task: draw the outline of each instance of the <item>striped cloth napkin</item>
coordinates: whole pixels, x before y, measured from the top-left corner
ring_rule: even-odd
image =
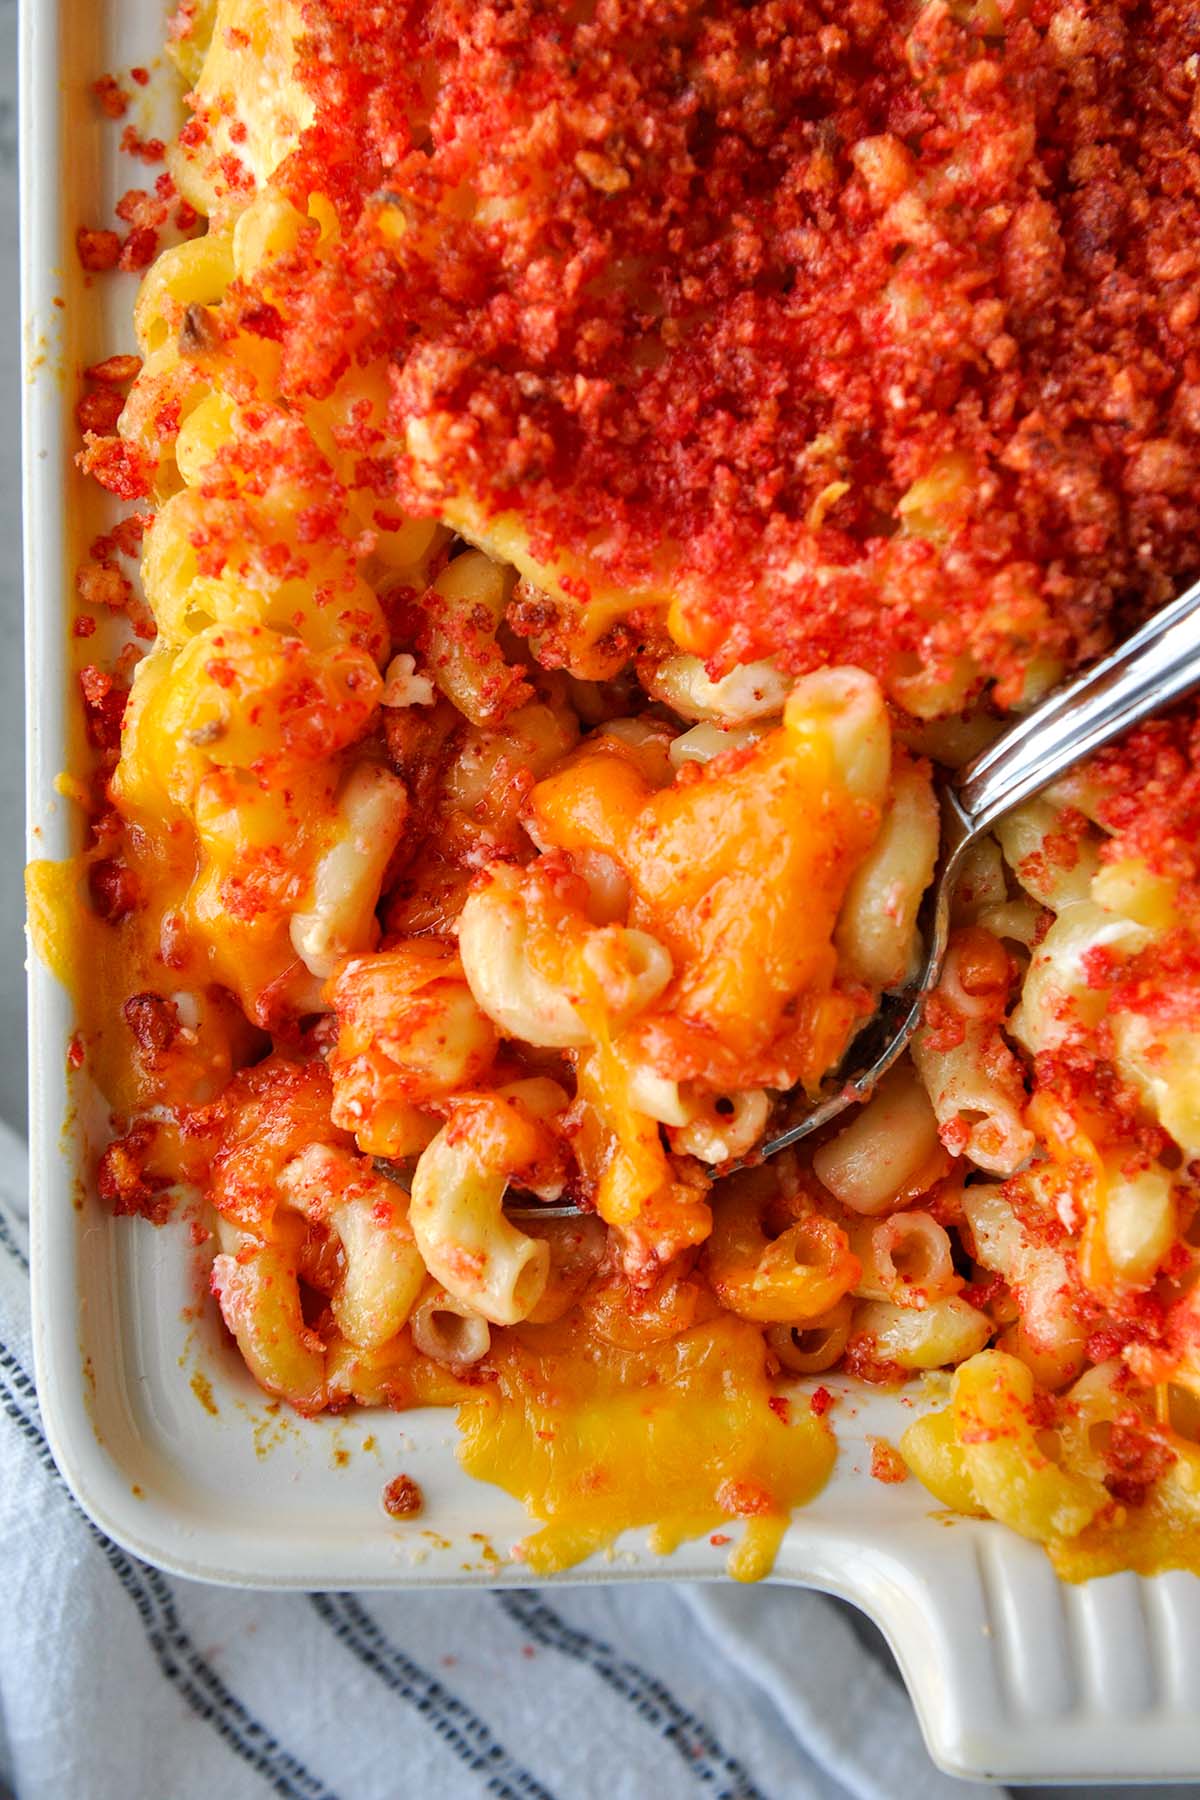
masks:
[[[290,1800],[383,1800],[404,1792],[428,1800],[637,1800],[709,1795],[712,1799],[965,1800],[997,1791],[939,1775],[924,1752],[909,1703],[881,1644],[851,1609],[794,1589],[650,1584],[488,1592],[290,1594],[221,1589],[167,1577],[121,1550],[82,1515],[57,1472],[44,1437],[33,1379],[28,1310],[25,1149],[0,1124],[0,1558],[7,1592],[0,1622],[0,1780],[18,1800],[246,1800],[273,1792]]]

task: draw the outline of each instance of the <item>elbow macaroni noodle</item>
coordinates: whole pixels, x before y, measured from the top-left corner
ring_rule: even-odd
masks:
[[[1200,1158],[1200,1032],[1153,982],[1153,957],[1187,928],[1179,881],[1115,839],[1099,771],[1022,806],[971,853],[954,902],[952,947],[912,1048],[863,1107],[776,1163],[746,1168],[793,1090],[816,1096],[880,1001],[920,964],[918,913],[938,856],[939,822],[929,755],[957,765],[996,731],[968,659],[892,672],[886,691],[920,721],[889,713],[879,681],[861,668],[699,657],[671,595],[569,594],[516,524],[450,488],[409,512],[395,498],[396,469],[436,461],[433,425],[403,426],[384,362],[361,349],[362,320],[331,311],[328,346],[296,303],[295,270],[336,296],[348,230],[336,193],[297,195],[282,173],[313,111],[293,65],[298,19],[282,0],[218,0],[212,42],[181,45],[209,150],[171,149],[173,177],[208,228],[162,251],[144,276],[134,320],[141,361],[118,427],[150,490],[141,579],[157,633],[135,669],[88,872],[126,982],[105,1042],[120,1040],[111,1096],[123,1129],[102,1163],[101,1186],[125,1210],[151,1210],[172,1181],[203,1186],[215,1219],[212,1293],[253,1379],[300,1410],[463,1401],[474,1430],[529,1470],[543,1452],[514,1420],[543,1418],[542,1370],[554,1370],[556,1452],[634,1494],[635,1395],[648,1384],[730,1443],[687,1518],[781,1517],[828,1465],[828,1429],[813,1416],[789,1434],[767,1402],[805,1378],[843,1370],[884,1383],[953,1370],[946,1407],[914,1417],[902,1449],[938,1501],[1041,1540],[1068,1572],[1171,1560],[1170,1530],[1200,1524],[1198,1265],[1190,1159]],[[948,452],[896,502],[897,542],[943,543],[973,469]],[[417,223],[389,201],[375,217],[379,254]],[[816,525],[849,491],[833,480],[817,505]],[[568,1198],[576,1218],[536,1217],[541,1203]],[[337,355],[309,380],[303,349]]]
[[[413,1180],[411,1217],[414,1235],[426,1267],[449,1293],[494,1324],[511,1325],[529,1316],[542,1296],[550,1273],[547,1244],[518,1230],[502,1212],[503,1195],[510,1180],[549,1201],[561,1193],[558,1145],[546,1122],[563,1109],[567,1097],[551,1081],[534,1079],[497,1089],[494,1094],[459,1106],[419,1158]]]

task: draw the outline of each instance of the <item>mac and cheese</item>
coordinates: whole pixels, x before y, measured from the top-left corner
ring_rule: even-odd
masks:
[[[1180,5],[950,4],[559,6],[556,0],[184,0],[171,29],[188,111],[154,190],[121,203],[131,235],[81,231],[80,255],[145,269],[132,324],[138,348],[88,370],[81,464],[134,510],[94,544],[79,581],[88,745],[86,850],[68,876],[31,872],[35,913],[68,885],[91,970],[79,1048],[114,1110],[98,1186],[108,1204],[155,1219],[200,1194],[219,1313],[256,1382],[301,1410],[459,1403],[466,1467],[521,1494],[543,1526],[524,1551],[536,1572],[568,1566],[639,1524],[662,1546],[743,1519],[732,1572],[753,1577],[835,1458],[823,1371],[896,1385],[917,1372],[954,1371],[944,1409],[912,1416],[903,1455],[939,1502],[1038,1538],[1067,1573],[1199,1562],[1200,731],[1192,708],[1153,723],[1005,821],[973,852],[956,894],[950,955],[912,1047],[867,1103],[788,1155],[752,1166],[789,1103],[819,1094],[879,1005],[921,962],[920,910],[939,852],[933,763],[955,766],[1196,570],[1200,559],[1200,191],[1194,15]],[[142,599],[120,566],[140,543]]]

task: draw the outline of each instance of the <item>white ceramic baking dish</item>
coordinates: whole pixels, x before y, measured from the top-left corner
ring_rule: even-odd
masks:
[[[70,997],[35,959],[32,966],[33,1273],[38,1386],[55,1457],[80,1503],[104,1531],[139,1556],[185,1576],[234,1584],[307,1588],[522,1583],[528,1577],[508,1553],[528,1525],[516,1503],[458,1470],[452,1416],[439,1412],[300,1421],[267,1406],[196,1301],[203,1275],[183,1229],[109,1218],[87,1185],[105,1109],[84,1081],[69,1086],[65,1053],[73,1025]],[[897,1438],[913,1403],[839,1386],[837,1471],[823,1494],[791,1526],[774,1577],[839,1594],[864,1608],[894,1648],[934,1758],[951,1773],[1016,1780],[1182,1779],[1200,1773],[1194,1673],[1200,1666],[1200,1583],[1182,1574],[1145,1582],[1124,1575],[1072,1589],[1057,1582],[1040,1551],[998,1527],[945,1517],[915,1482],[887,1488],[869,1478],[871,1434]],[[80,733],[67,640],[73,568],[105,516],[103,498],[74,471],[73,403],[78,368],[130,343],[131,279],[108,277],[87,288],[72,249],[77,224],[107,222],[113,196],[140,178],[87,94],[97,73],[159,63],[166,0],[24,0],[21,15],[25,493],[29,707],[29,855],[61,858],[74,850],[80,819],[55,790]],[[725,1553],[704,1541],[657,1560],[636,1537],[573,1575],[587,1581],[718,1577]],[[431,1523],[394,1524],[379,1501],[386,1480],[403,1470],[421,1481]]]

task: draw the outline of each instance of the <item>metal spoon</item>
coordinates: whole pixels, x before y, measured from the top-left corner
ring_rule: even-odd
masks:
[[[856,1036],[848,1056],[854,1059],[853,1070],[840,1069],[829,1081],[827,1094],[746,1159],[757,1162],[795,1144],[851,1106],[863,1103],[909,1044],[921,1021],[925,999],[939,979],[949,939],[951,899],[968,849],[1002,817],[1146,717],[1200,687],[1200,584],[1199,580],[1099,663],[1057,690],[939,788],[943,835],[938,866],[922,907],[926,949],[921,970],[904,989],[884,996],[872,1022]],[[511,1218],[542,1219],[574,1216],[580,1209],[570,1205],[510,1206],[504,1209]],[[383,1164],[383,1171],[397,1179],[399,1172]]]

